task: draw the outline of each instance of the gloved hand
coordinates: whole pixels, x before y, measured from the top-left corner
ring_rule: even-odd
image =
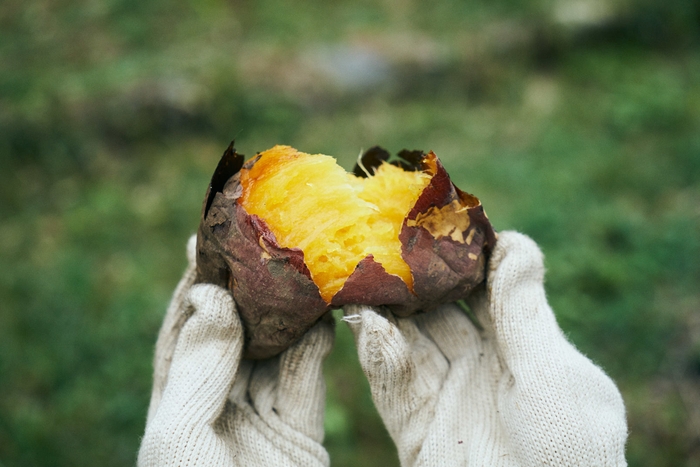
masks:
[[[350,306],[345,308],[346,318],[355,336],[360,361],[369,382],[376,407],[397,447],[402,466],[625,466],[624,449],[627,431],[623,401],[615,385],[603,371],[575,349],[565,338],[546,299],[543,284],[544,269],[542,255],[536,244],[526,236],[513,232],[502,232],[490,259],[487,288],[474,294],[470,304],[483,328],[478,330],[457,305],[446,305],[434,312],[403,319],[368,307]]]
[[[333,345],[333,322],[321,321],[298,342],[280,355],[263,361],[242,360],[243,330],[231,296],[225,289],[209,284],[193,285],[195,274],[195,242],[193,236],[188,246],[189,266],[176,290],[159,335],[156,347],[153,391],[144,435],[138,457],[139,467],[172,466],[329,466],[328,454],[322,446],[325,387],[322,375],[322,362]]]

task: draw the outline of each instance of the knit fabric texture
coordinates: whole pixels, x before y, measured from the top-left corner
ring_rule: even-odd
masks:
[[[487,288],[472,295],[470,306],[478,318],[479,329],[457,305],[445,305],[437,311],[399,319],[385,311],[364,306],[346,306],[345,318],[355,336],[360,362],[368,379],[376,407],[397,447],[402,466],[625,466],[624,448],[627,436],[625,409],[621,395],[612,380],[568,341],[559,327],[545,297],[543,257],[537,245],[526,236],[513,232],[502,232],[490,259]]]
[[[332,346],[334,332],[332,322],[322,320],[298,342],[280,355],[262,362],[241,359],[244,340],[243,329],[229,291],[210,284],[193,285],[195,274],[194,239],[188,245],[189,266],[175,292],[161,329],[156,346],[154,366],[154,383],[145,432],[138,456],[138,467],[189,466],[283,466],[329,466],[329,457],[323,446],[323,415],[325,400],[325,387],[322,375],[322,363]]]

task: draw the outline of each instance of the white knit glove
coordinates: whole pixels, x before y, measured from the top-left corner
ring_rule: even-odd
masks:
[[[403,319],[362,306],[346,306],[346,319],[355,335],[360,361],[369,382],[376,407],[397,447],[402,466],[625,466],[624,449],[627,431],[623,401],[615,385],[603,371],[575,349],[563,335],[547,302],[543,285],[544,268],[542,255],[536,244],[526,236],[513,232],[502,232],[490,259],[487,291],[475,293],[471,305],[484,329],[477,329],[458,306],[447,305],[434,312]]]
[[[176,290],[159,335],[156,346],[154,384],[145,433],[138,456],[139,467],[172,466],[329,466],[329,457],[322,445],[325,386],[321,372],[323,360],[332,348],[333,331],[331,322],[322,321],[309,331],[301,340],[277,357],[259,361],[242,360],[243,330],[231,296],[225,289],[209,284],[193,285],[195,273],[194,242],[192,238],[188,247],[189,266]]]

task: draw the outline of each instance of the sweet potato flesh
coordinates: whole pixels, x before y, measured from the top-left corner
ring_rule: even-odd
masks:
[[[401,277],[412,291],[413,281],[411,271],[401,256],[401,244],[398,237],[404,220],[432,176],[422,172],[410,172],[389,164],[383,164],[369,178],[359,178],[337,165],[334,158],[328,156],[304,154],[288,146],[277,146],[260,154],[260,159],[249,169],[242,169],[240,181],[244,191],[238,203],[250,214],[254,214],[264,220],[282,247],[301,249],[312,278],[320,290],[322,298],[328,303],[342,287],[359,262],[370,254],[389,273]]]

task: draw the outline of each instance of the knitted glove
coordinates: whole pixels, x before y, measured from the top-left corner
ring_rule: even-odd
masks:
[[[470,305],[484,329],[478,329],[458,306],[446,305],[434,312],[403,319],[364,306],[347,306],[345,319],[355,335],[360,361],[369,382],[376,407],[397,447],[402,466],[625,466],[624,447],[627,435],[624,405],[620,393],[609,377],[568,342],[559,327],[545,297],[543,258],[536,244],[526,236],[513,232],[502,232],[490,259],[487,289],[475,293]]]
[[[188,246],[189,266],[176,290],[159,335],[155,355],[154,387],[144,435],[138,457],[139,467],[164,466],[329,466],[328,455],[322,446],[325,385],[321,374],[323,360],[331,349],[333,338],[332,322],[325,320],[317,324],[301,340],[277,357],[260,361],[242,360],[243,330],[231,295],[222,288],[207,284],[194,285],[194,240]]]

